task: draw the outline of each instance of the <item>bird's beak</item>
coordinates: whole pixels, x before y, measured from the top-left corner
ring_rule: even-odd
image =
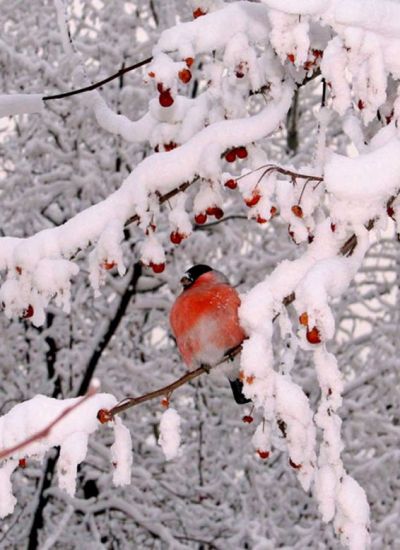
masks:
[[[181,280],[180,281],[183,287],[186,288],[190,286],[193,282],[191,278],[185,275],[181,278]]]

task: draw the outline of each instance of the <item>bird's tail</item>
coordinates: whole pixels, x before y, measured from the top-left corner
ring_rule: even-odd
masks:
[[[245,397],[243,393],[243,385],[242,381],[238,378],[237,378],[233,380],[229,380],[233,395],[236,402],[236,403],[241,405],[244,404],[251,402],[251,400]]]

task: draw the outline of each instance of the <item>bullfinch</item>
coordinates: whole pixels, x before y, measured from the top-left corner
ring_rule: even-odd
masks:
[[[181,280],[183,290],[174,303],[170,312],[170,324],[177,343],[178,348],[185,363],[191,371],[202,366],[206,369],[218,363],[225,357],[229,357],[229,352],[241,344],[246,335],[239,323],[238,312],[240,301],[238,293],[230,284],[224,274],[206,265],[199,264],[192,267],[185,272]],[[243,386],[238,376],[238,366],[231,365],[227,373],[235,400],[239,405],[250,402],[242,393]]]

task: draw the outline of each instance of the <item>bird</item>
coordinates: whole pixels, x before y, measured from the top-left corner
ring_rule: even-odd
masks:
[[[169,319],[171,328],[177,344],[178,349],[188,369],[194,370],[202,366],[208,373],[212,366],[216,365],[225,358],[229,359],[230,352],[236,350],[246,337],[245,333],[239,322],[238,311],[240,304],[240,298],[236,290],[230,284],[227,278],[223,273],[204,264],[196,264],[186,271],[181,279],[183,290],[176,299],[170,311]],[[243,385],[238,376],[238,366],[232,365],[227,369],[227,373],[234,399],[239,404],[244,404],[250,401],[243,394]]]

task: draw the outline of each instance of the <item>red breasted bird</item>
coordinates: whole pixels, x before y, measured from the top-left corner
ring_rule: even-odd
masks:
[[[229,356],[229,352],[241,344],[246,335],[239,324],[238,311],[240,300],[238,293],[229,283],[228,279],[220,272],[206,265],[198,264],[187,270],[181,280],[183,291],[177,298],[170,312],[170,324],[182,357],[188,368],[192,370],[202,366],[206,369],[220,362],[225,356]],[[238,369],[232,365],[229,370],[228,375],[234,397],[237,403],[241,404],[249,402],[242,393],[242,383],[237,377]]]

